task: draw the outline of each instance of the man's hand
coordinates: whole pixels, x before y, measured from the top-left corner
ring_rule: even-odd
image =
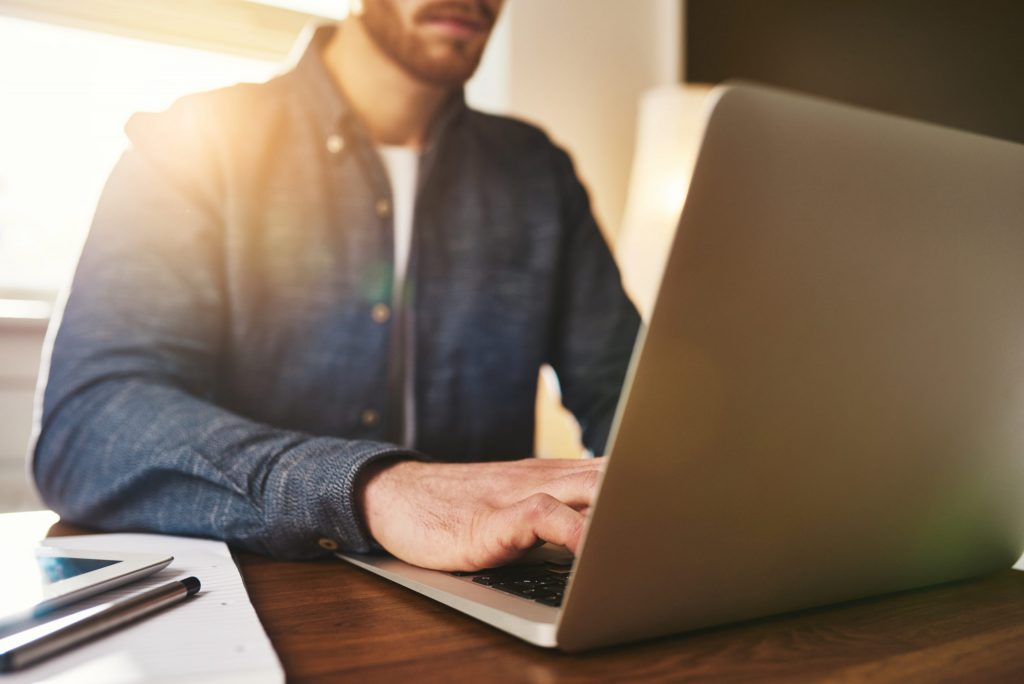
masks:
[[[582,460],[525,459],[520,461],[464,464],[444,464],[403,461],[385,465],[369,473],[361,490],[360,503],[370,534],[390,553],[407,562],[432,569],[469,571],[506,564],[542,541],[566,546],[575,553],[580,541],[586,515],[596,490],[603,458]]]

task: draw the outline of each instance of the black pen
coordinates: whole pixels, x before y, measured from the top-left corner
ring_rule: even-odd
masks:
[[[197,577],[189,577],[159,586],[136,595],[98,605],[36,626],[0,639],[0,672],[13,671],[30,665],[51,655],[150,614],[194,595],[199,591],[201,584]]]

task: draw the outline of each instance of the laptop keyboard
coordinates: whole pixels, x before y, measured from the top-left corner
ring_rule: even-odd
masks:
[[[502,568],[484,570],[475,573],[457,572],[450,574],[470,579],[475,583],[554,607],[560,607],[570,574],[567,568],[550,564],[542,566],[510,566]]]

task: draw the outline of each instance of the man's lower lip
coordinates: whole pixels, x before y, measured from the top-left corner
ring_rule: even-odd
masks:
[[[472,38],[484,32],[484,28],[478,25],[452,20],[438,19],[426,21],[427,24],[445,33],[464,38]]]

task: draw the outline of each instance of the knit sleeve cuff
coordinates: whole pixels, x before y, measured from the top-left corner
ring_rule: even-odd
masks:
[[[324,555],[335,550],[363,553],[379,549],[368,533],[356,505],[355,490],[360,476],[369,465],[387,459],[431,460],[422,454],[386,443],[325,438],[311,438],[298,447],[288,451],[276,462],[270,472],[264,492],[264,506],[266,546],[271,555],[280,558],[310,558]]]

